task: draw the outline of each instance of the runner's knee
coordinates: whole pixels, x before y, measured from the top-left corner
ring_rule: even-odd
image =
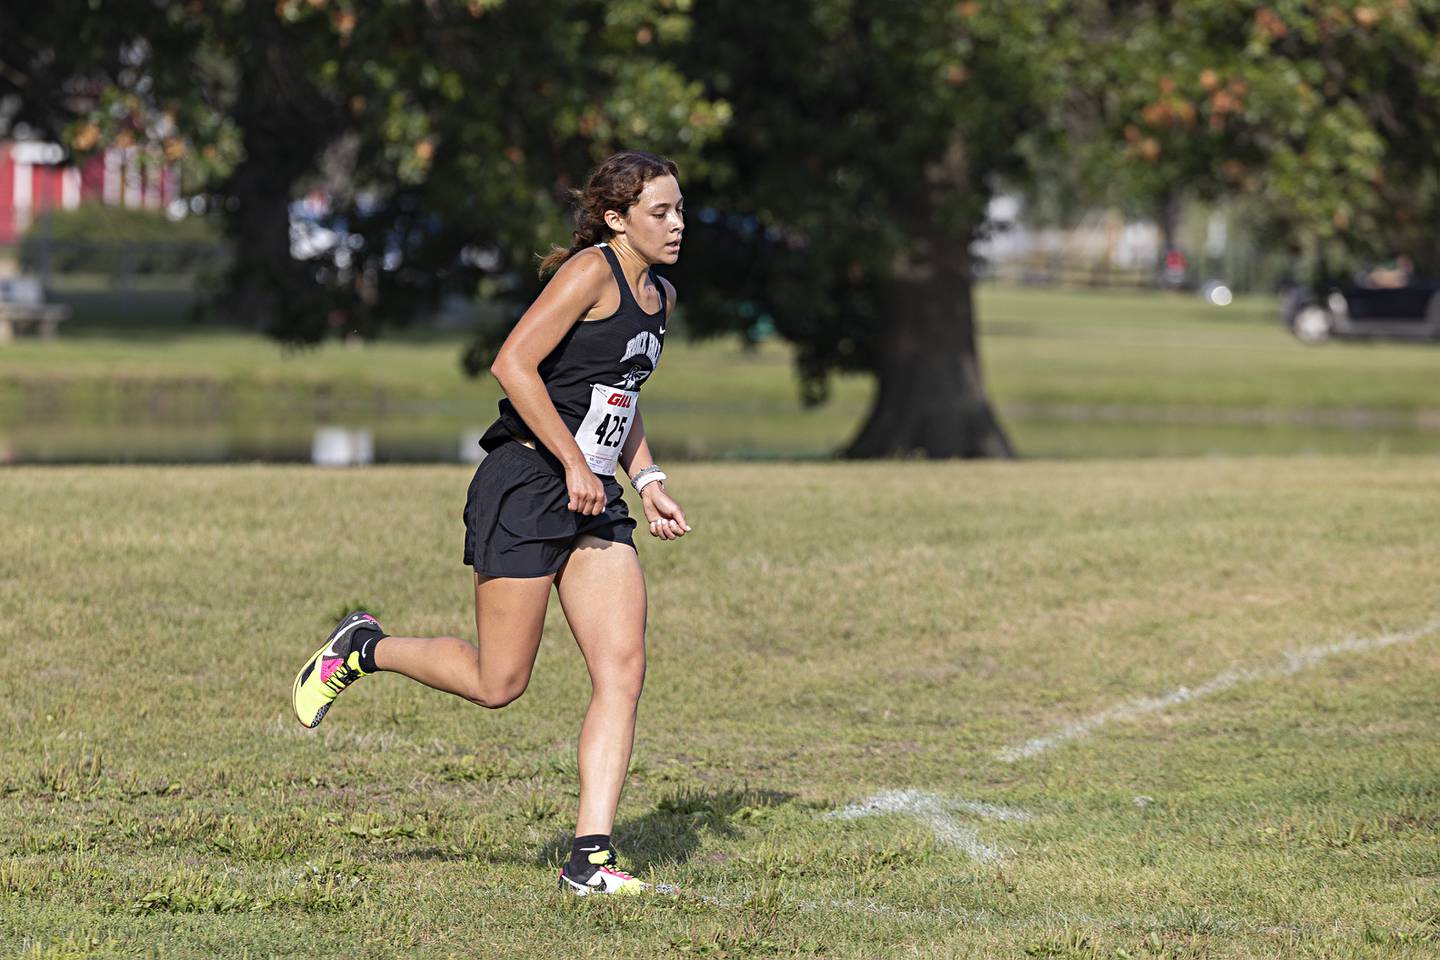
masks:
[[[632,657],[628,656],[615,663],[609,664],[606,669],[596,672],[593,678],[593,685],[596,693],[601,695],[638,701],[642,692],[645,675],[645,660],[643,651]]]
[[[529,678],[528,673],[510,675],[496,680],[478,679],[469,700],[488,709],[500,709],[512,703],[522,695],[528,686]]]

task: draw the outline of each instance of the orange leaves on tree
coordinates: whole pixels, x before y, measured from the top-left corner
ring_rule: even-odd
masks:
[[[1288,28],[1282,19],[1272,10],[1268,8],[1262,8],[1255,14],[1255,26],[1258,33],[1263,37],[1272,41],[1277,41],[1284,38],[1289,32]]]
[[[1221,115],[1240,112],[1242,105],[1242,101],[1228,90],[1217,90],[1210,96],[1210,107],[1213,115]]]
[[[1158,101],[1147,105],[1141,111],[1141,117],[1147,124],[1153,127],[1169,126],[1172,115],[1170,108],[1166,103]]]
[[[1248,91],[1248,84],[1243,78],[1235,77],[1229,80],[1225,87],[1216,89],[1210,95],[1208,104],[1210,114],[1209,125],[1212,130],[1218,131],[1224,128],[1230,116],[1242,114],[1244,107],[1244,98]]]
[[[1141,118],[1149,127],[1161,129],[1179,126],[1190,128],[1194,126],[1197,116],[1197,111],[1194,105],[1187,100],[1171,96],[1156,101],[1145,106],[1141,111]]]
[[[1131,123],[1124,130],[1124,136],[1127,142],[1124,154],[1128,157],[1138,157],[1152,164],[1158,161],[1163,149],[1158,139],[1152,136],[1144,135],[1140,128]]]

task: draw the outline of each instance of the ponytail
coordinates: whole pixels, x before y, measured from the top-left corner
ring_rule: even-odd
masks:
[[[551,274],[572,256],[581,250],[594,245],[607,237],[610,232],[603,219],[603,213],[597,217],[583,202],[576,214],[577,227],[572,234],[572,242],[569,248],[553,246],[550,253],[540,261],[539,272],[541,277]],[[584,191],[574,191],[576,201],[582,200]]]

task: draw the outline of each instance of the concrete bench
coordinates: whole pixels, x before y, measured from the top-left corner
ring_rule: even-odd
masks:
[[[70,308],[66,305],[45,302],[43,288],[38,279],[31,277],[0,278],[0,344],[7,343],[23,332],[33,331],[42,339],[50,339],[57,335],[59,324],[69,316]]]

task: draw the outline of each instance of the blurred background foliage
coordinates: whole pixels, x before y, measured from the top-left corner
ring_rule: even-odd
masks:
[[[218,223],[201,217],[187,217],[176,222],[158,211],[87,204],[73,209],[50,212],[36,230],[28,231],[19,246],[19,261],[24,268],[42,274],[48,270],[65,273],[83,272],[111,276],[142,274],[192,275],[224,260],[224,233]]]
[[[451,294],[510,305],[480,321],[462,362],[479,372],[537,287],[536,256],[567,239],[569,193],[597,161],[619,148],[654,149],[679,161],[691,216],[684,259],[676,272],[686,328],[697,335],[771,328],[794,344],[803,397],[818,403],[837,371],[875,374],[876,402],[851,454],[1005,455],[1010,447],[987,402],[976,351],[972,244],[988,232],[987,205],[998,190],[1025,192],[1058,216],[1102,203],[1154,217],[1171,243],[1183,203],[1234,204],[1261,248],[1285,253],[1296,276],[1324,277],[1403,251],[1424,275],[1440,275],[1440,0],[1213,0],[980,2],[841,0],[781,3],[740,0],[395,0],[364,4],[347,0],[195,0],[185,3],[15,2],[0,10],[0,89],[21,121],[58,138],[78,156],[109,143],[153,143],[184,169],[187,191],[203,198],[233,251],[214,302],[236,321],[293,343],[404,326]],[[323,196],[323,223],[346,239],[302,261],[292,256],[293,201]]]

